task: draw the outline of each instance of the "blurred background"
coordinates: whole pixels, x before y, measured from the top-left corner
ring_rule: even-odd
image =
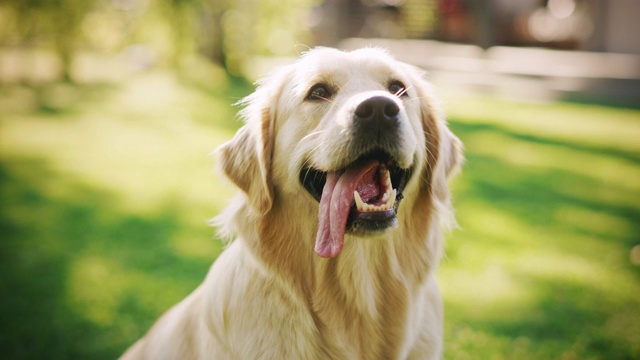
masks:
[[[160,314],[193,290],[201,281],[223,246],[207,222],[223,208],[235,189],[215,176],[210,151],[231,137],[240,125],[233,104],[251,92],[256,77],[318,45],[351,49],[364,46],[386,47],[399,59],[424,68],[444,100],[451,128],[466,144],[467,164],[452,185],[460,228],[448,235],[447,254],[438,274],[446,306],[446,358],[455,359],[640,359],[640,40],[640,0],[262,0],[3,0],[0,4],[0,352],[3,359],[112,359],[143,334]]]

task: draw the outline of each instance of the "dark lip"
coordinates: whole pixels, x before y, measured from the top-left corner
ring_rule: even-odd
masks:
[[[357,211],[355,205],[352,205],[347,222],[347,231],[351,233],[363,235],[369,233],[381,231],[397,225],[397,211],[400,201],[404,198],[403,191],[412,174],[412,168],[404,169],[399,167],[390,155],[383,151],[372,151],[360,157],[346,168],[350,167],[369,160],[376,160],[385,165],[390,172],[392,187],[397,190],[396,201],[392,210],[377,212],[362,213]],[[299,177],[300,181],[303,186],[316,201],[320,202],[324,186],[326,182],[327,172],[310,167],[301,169]]]

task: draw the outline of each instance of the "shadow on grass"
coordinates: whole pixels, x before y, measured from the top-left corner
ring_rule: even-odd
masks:
[[[584,189],[589,189],[596,193],[604,186],[593,179],[574,174],[568,171],[556,170],[548,170],[542,173],[529,173],[519,170],[515,170],[512,166],[501,164],[490,158],[473,156],[469,161],[474,163],[482,174],[474,178],[473,191],[478,193],[482,199],[490,199],[493,206],[521,219],[525,219],[528,224],[552,230],[569,230],[575,233],[596,237],[604,241],[615,241],[630,248],[639,242],[640,225],[637,221],[640,217],[640,211],[636,208],[623,204],[606,203],[593,198],[584,197],[574,195]],[[595,229],[586,222],[580,221],[570,223],[559,221],[558,214],[564,209],[573,209],[606,215],[620,220],[633,230],[616,233]],[[572,194],[565,190],[573,185],[578,189]]]
[[[593,287],[553,278],[534,278],[527,275],[519,279],[535,290],[535,301],[531,304],[501,304],[488,309],[480,315],[469,310],[475,306],[461,306],[457,304],[447,304],[447,314],[453,314],[451,323],[447,324],[448,332],[448,354],[450,358],[459,359],[616,359],[637,359],[640,352],[640,345],[636,342],[640,329],[638,325],[637,302],[612,299],[610,294]]]
[[[459,197],[471,197],[481,201],[489,201],[492,207],[496,207],[532,224],[546,227],[566,229],[572,225],[558,221],[557,215],[560,209],[572,207],[609,215],[623,221],[631,229],[617,235],[609,233],[599,233],[593,230],[588,231],[581,226],[571,228],[572,231],[596,236],[606,241],[617,240],[622,244],[630,247],[640,242],[640,197],[633,205],[616,202],[614,199],[640,195],[631,193],[626,189],[603,183],[597,179],[562,169],[541,167],[536,169],[515,166],[495,157],[477,154],[473,149],[468,149],[465,154],[467,162],[463,174],[471,188]],[[533,135],[520,133],[489,124],[465,124],[452,120],[451,129],[463,139],[487,133],[498,134],[507,138],[510,144],[525,143],[535,152],[539,145],[549,145],[558,149],[571,149],[586,155],[606,156],[612,160],[624,160],[640,166],[640,154],[632,154],[614,147],[590,146],[576,142],[563,142]],[[589,167],[590,163],[584,163],[583,167]]]
[[[0,163],[0,185],[2,202],[0,206],[0,273],[2,277],[0,281],[0,351],[4,359],[33,359],[115,358],[135,339],[143,334],[162,311],[188,294],[204,277],[211,261],[178,256],[170,241],[186,231],[173,204],[168,204],[155,215],[145,216],[128,214],[118,207],[113,196],[72,182],[63,175],[49,170],[46,161],[27,159],[15,159]],[[212,230],[203,227],[194,231],[205,232],[214,242]]]
[[[447,317],[447,354],[449,358],[462,359],[488,358],[499,359],[529,359],[552,358],[583,359],[637,359],[640,355],[640,301],[636,292],[640,287],[640,268],[630,263],[628,255],[632,247],[640,243],[640,201],[615,201],[639,195],[610,183],[602,183],[595,178],[560,168],[518,166],[497,156],[483,154],[479,149],[467,148],[466,153],[467,160],[456,196],[458,219],[463,229],[448,245],[446,262],[448,267],[465,266],[471,252],[471,258],[482,258],[483,266],[499,268],[519,297],[511,294],[502,299],[498,293],[481,300],[449,294],[450,301],[446,301]],[[533,152],[544,149],[570,149],[587,157],[591,155],[640,164],[640,156],[616,149],[614,144],[607,148],[575,143],[564,143],[528,134],[522,134],[487,124],[467,124],[452,120],[451,129],[463,140],[478,137],[469,144],[493,146],[491,142],[476,141],[487,134],[504,138],[506,152],[513,145],[530,147]],[[482,214],[471,203],[495,214],[508,224],[503,231],[494,231],[502,226],[499,222],[483,223]],[[468,284],[480,291],[494,284],[488,283],[478,285]],[[473,272],[483,270],[476,268],[465,273],[474,276]],[[473,248],[463,255],[462,248]],[[545,254],[551,256],[552,260],[544,259]],[[533,265],[522,265],[529,260]]]
[[[527,142],[540,145],[547,145],[580,151],[592,155],[602,155],[626,160],[640,166],[640,153],[633,153],[616,148],[616,144],[610,144],[611,146],[586,145],[578,141],[562,141],[528,133],[520,132],[509,129],[492,124],[482,123],[467,123],[455,122],[454,118],[451,126],[455,133],[469,134],[485,132],[494,132],[509,136],[512,140],[517,141]]]

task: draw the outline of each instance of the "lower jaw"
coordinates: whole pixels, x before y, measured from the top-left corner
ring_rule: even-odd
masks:
[[[347,223],[347,234],[362,236],[378,234],[388,229],[398,227],[398,220],[396,214],[395,209],[391,209],[391,210],[379,212],[367,212],[363,213],[359,212],[352,212],[349,216]]]

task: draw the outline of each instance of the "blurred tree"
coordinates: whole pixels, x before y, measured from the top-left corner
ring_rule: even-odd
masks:
[[[310,34],[306,23],[309,17],[310,10],[316,1],[312,0],[240,0],[236,1],[214,0],[158,0],[166,19],[171,25],[174,38],[174,63],[179,63],[181,57],[195,51],[226,68],[231,74],[238,75],[242,73],[243,68],[251,57],[263,55],[292,55],[296,53],[296,45],[309,41]]]
[[[200,29],[201,33],[199,43],[199,49],[200,53],[217,64],[226,64],[226,58],[224,48],[224,33],[222,24],[222,20],[226,10],[225,5],[222,1],[205,1],[202,5],[201,20]]]
[[[297,52],[296,45],[308,43],[310,36],[307,25],[310,9],[320,0],[88,0],[4,0],[0,5],[0,19],[10,19],[0,23],[0,41],[4,46],[43,47],[55,50],[63,63],[62,76],[67,80],[72,80],[73,60],[79,50],[115,52],[120,51],[128,45],[139,44],[150,47],[159,54],[159,60],[178,66],[187,55],[198,53],[226,68],[228,72],[239,76],[249,58],[261,55],[292,55]]]
[[[424,38],[433,34],[436,27],[438,16],[438,4],[436,0],[405,0],[400,8],[403,18],[404,27],[408,37],[416,39]]]
[[[295,46],[301,44],[309,47],[310,33],[307,23],[310,16],[310,10],[317,1],[311,0],[240,0],[238,1],[228,1],[219,19],[219,25],[222,31],[222,51],[226,56],[225,66],[231,73],[236,74],[240,73],[247,60],[252,56],[259,55],[274,55],[279,56],[296,54],[299,50]]]
[[[478,0],[474,1],[468,1],[468,5],[470,5],[471,10],[474,14],[474,18],[476,23],[475,30],[475,37],[474,42],[482,48],[487,49],[492,46],[496,45],[497,39],[497,31],[499,23],[498,15],[496,11],[496,2],[492,0]]]
[[[39,46],[53,46],[63,63],[62,75],[65,80],[71,80],[70,72],[73,56],[79,45],[82,23],[85,16],[95,5],[95,0],[4,0],[6,9],[15,16],[15,21],[6,22],[4,26],[13,28],[3,29],[4,36],[3,43],[9,42],[15,45],[29,44]]]

